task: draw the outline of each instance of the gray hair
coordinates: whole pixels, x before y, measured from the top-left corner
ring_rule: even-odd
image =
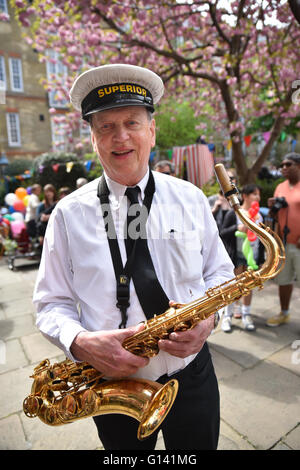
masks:
[[[155,165],[154,169],[156,170],[160,168],[162,168],[167,165],[168,165],[171,172],[174,173],[175,171],[175,167],[173,163],[168,160],[159,160]]]
[[[299,154],[292,152],[287,154],[284,157],[284,159],[291,160],[295,163],[298,164],[300,164],[300,154]]]

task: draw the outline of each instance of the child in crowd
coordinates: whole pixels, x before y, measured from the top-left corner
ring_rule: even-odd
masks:
[[[248,228],[240,221],[233,208],[226,213],[220,232],[220,235],[229,254],[235,266],[235,274],[237,275],[248,269],[247,261],[243,253],[243,246],[244,238],[235,235],[237,231],[247,233]],[[241,191],[242,200],[241,209],[248,214],[253,202],[259,203],[260,199],[260,190],[258,186],[254,184],[247,184]],[[254,331],[255,327],[251,315],[251,307],[252,291],[246,296],[242,297],[242,321],[247,331]],[[226,307],[222,322],[222,328],[224,332],[230,332],[232,327],[233,304]],[[250,243],[254,258],[257,264],[261,264],[263,254],[262,245],[257,237],[255,240]],[[255,223],[258,224],[263,221],[261,214],[258,212],[255,217]]]

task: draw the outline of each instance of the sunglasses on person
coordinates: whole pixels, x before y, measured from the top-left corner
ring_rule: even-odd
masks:
[[[292,166],[294,164],[291,162],[284,162],[280,164],[280,165],[281,170],[282,168],[286,167],[288,168]]]

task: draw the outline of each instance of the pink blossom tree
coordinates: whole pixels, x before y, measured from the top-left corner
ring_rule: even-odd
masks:
[[[42,60],[47,60],[46,50],[56,50],[69,71],[67,82],[45,84],[66,94],[75,76],[92,66],[110,63],[130,63],[148,67],[159,74],[166,84],[166,97],[179,102],[187,100],[193,104],[196,115],[203,115],[208,103],[213,110],[208,117],[213,121],[214,130],[224,139],[231,139],[233,159],[242,183],[252,180],[268,157],[271,149],[286,124],[299,114],[300,58],[300,28],[287,2],[283,0],[233,0],[229,1],[217,0],[121,0],[42,0],[32,2],[30,6],[25,0],[12,0],[21,23],[28,28],[28,40],[40,54]],[[272,113],[273,123],[268,139],[251,167],[247,166],[244,150],[243,140],[245,129],[252,119]],[[75,115],[71,112],[71,123],[76,122]]]

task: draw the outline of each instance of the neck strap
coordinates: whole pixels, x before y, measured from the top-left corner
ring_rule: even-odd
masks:
[[[97,195],[100,201],[103,218],[105,222],[105,227],[116,279],[116,291],[117,303],[116,305],[120,310],[122,318],[119,328],[125,328],[127,321],[127,310],[129,306],[130,290],[129,286],[130,284],[132,264],[135,253],[136,240],[131,254],[124,267],[122,261],[118,242],[109,201],[109,189],[104,175],[102,175],[98,184]],[[149,215],[155,189],[155,184],[153,175],[150,169],[149,177],[145,191],[145,195],[143,205],[147,210],[147,216]]]

